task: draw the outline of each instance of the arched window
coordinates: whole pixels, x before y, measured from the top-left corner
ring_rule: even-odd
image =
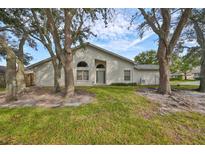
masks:
[[[98,64],[96,68],[104,68],[106,67],[102,64]]]
[[[88,81],[89,79],[89,75],[88,64],[86,62],[82,61],[78,63],[77,66],[77,80],[80,81]]]
[[[77,66],[78,67],[88,67],[88,64],[86,62],[82,61],[78,63]]]

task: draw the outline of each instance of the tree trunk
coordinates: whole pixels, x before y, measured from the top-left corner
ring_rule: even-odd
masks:
[[[18,68],[16,76],[17,83],[17,87],[18,93],[23,91],[24,89],[25,91],[26,86],[25,79],[24,66],[23,61],[22,61],[19,59],[17,59]]]
[[[73,67],[73,57],[71,48],[72,42],[72,33],[71,29],[72,25],[72,20],[73,16],[69,9],[64,9],[65,20],[64,31],[65,29],[65,34],[64,51],[64,58],[65,56],[64,64],[65,82],[65,92],[66,98],[74,95],[74,84]]]
[[[16,73],[16,57],[14,52],[13,54],[13,51],[9,48],[7,48],[7,56],[6,60],[7,64],[6,71],[6,101],[10,101],[17,100],[17,90]]]
[[[186,81],[187,79],[187,73],[186,72],[184,73],[185,79]]]
[[[18,92],[20,92],[24,90],[25,90],[26,86],[25,79],[24,59],[24,54],[23,47],[26,41],[28,35],[26,34],[24,34],[20,41],[19,45],[18,54],[17,65],[18,63],[18,68],[16,76],[17,84],[17,88]]]
[[[200,84],[199,89],[200,92],[205,92],[205,65],[203,65],[205,64],[201,65],[200,80]]]
[[[201,56],[201,63],[200,78],[200,82],[199,91],[201,92],[205,92],[205,39],[204,34],[202,30],[197,21],[196,21],[192,19],[192,20],[194,24],[194,29],[197,37],[197,41],[200,46],[201,50],[200,52]]]
[[[199,91],[201,92],[205,92],[205,50],[204,48],[201,52],[202,56],[200,57],[202,57],[201,61],[202,61],[201,65],[200,76],[200,82]]]
[[[0,44],[2,47],[6,52],[6,64],[7,62],[6,71],[6,99],[4,99],[8,102],[9,101],[17,100],[17,90],[16,73],[16,56],[14,52],[12,50],[7,44],[4,38],[0,38]]]
[[[56,59],[54,59],[52,60],[54,71],[54,92],[56,93],[61,91],[60,86],[61,72],[62,64],[61,63],[57,64]]]
[[[70,52],[66,54],[65,64],[64,68],[65,80],[65,92],[66,98],[68,98],[74,95],[74,84],[73,69],[73,63],[72,65],[73,61],[72,52],[70,48]]]
[[[164,42],[161,40],[160,39],[158,51],[159,68],[160,77],[159,82],[159,92],[163,94],[171,94],[171,88],[169,80],[169,74],[170,76],[169,67],[169,60],[166,56],[166,48]]]
[[[163,94],[171,94],[171,88],[169,80],[169,73],[170,75],[169,70],[169,66],[168,62],[164,59],[161,59],[160,57],[159,62],[160,67],[159,71],[160,75],[160,79],[159,92]]]

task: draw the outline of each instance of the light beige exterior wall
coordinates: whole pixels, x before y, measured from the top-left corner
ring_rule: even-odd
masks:
[[[39,65],[33,69],[31,70],[35,73],[34,74],[35,85],[40,86],[50,86],[54,85],[54,74],[53,67],[51,61],[49,62],[47,62],[41,65]]]
[[[146,85],[158,85],[159,83],[159,71],[147,70],[137,70],[136,72],[135,70],[134,77],[134,81],[139,84]]]
[[[134,68],[134,64],[130,62],[117,57],[107,53],[95,48],[89,46],[85,48],[87,49],[78,49],[75,53],[73,58],[73,62],[74,70],[73,68],[74,75],[74,79],[75,85],[95,85],[96,83],[96,64],[95,60],[104,61],[106,64],[106,84],[108,85],[112,83],[131,83],[135,82],[139,83],[140,82],[140,78],[146,80],[144,84],[157,84],[158,80],[156,76],[158,75],[158,71],[139,71],[135,69]],[[35,84],[39,86],[53,86],[54,81],[53,83],[54,74],[53,67],[51,62],[47,62],[34,68],[33,70],[35,75]],[[77,81],[77,65],[80,61],[84,61],[88,64],[89,76],[89,80],[87,81]],[[130,70],[131,72],[131,80],[129,81],[124,81],[124,70]],[[62,68],[61,86],[64,82],[64,73]]]
[[[104,61],[105,61],[106,65],[106,84],[117,83],[124,82],[124,70],[127,69],[131,70],[131,74],[134,70],[134,65],[130,62],[128,62],[119,58],[106,53],[97,49],[90,47],[89,47],[85,50],[81,49],[74,54],[74,72],[75,84],[78,85],[91,85],[96,84],[96,65],[95,60]],[[77,65],[80,61],[84,61],[88,64],[89,68],[89,81],[85,83],[86,82],[81,81],[77,81],[76,78]],[[131,80],[129,81],[126,82],[128,83],[133,82],[133,79],[131,75]]]

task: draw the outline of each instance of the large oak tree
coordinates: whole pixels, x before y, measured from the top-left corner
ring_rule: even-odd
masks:
[[[50,30],[47,22],[48,22],[46,14],[45,9],[31,9],[32,15],[31,17],[30,17],[32,21],[32,25],[36,31],[32,36],[36,38],[38,41],[42,43],[47,50],[50,55],[54,71],[54,92],[58,92],[61,90],[60,87],[61,71],[62,65],[60,60],[61,59],[56,56],[56,50],[58,50],[58,48],[54,42],[53,39],[52,35],[49,30]]]
[[[27,40],[29,44],[34,48],[35,44],[32,39],[28,38],[28,33],[30,33],[30,29],[28,25],[28,18],[25,18],[28,16],[27,13],[26,9],[0,9],[0,33],[1,37],[0,39],[1,55],[5,54],[6,58],[7,65],[6,70],[6,96],[7,94],[6,100],[8,101],[17,99],[17,92],[20,92],[25,89],[26,85],[25,86],[24,69],[25,55],[23,49],[24,45],[26,41]],[[17,69],[16,67],[16,62],[18,65]]]
[[[29,16],[29,12],[28,9],[0,9],[0,16],[1,26],[0,31],[6,33],[7,37],[3,38],[9,40],[16,40],[14,41],[4,41],[4,43],[7,43],[7,47],[8,47],[15,53],[16,57],[17,68],[15,71],[17,70],[16,77],[17,84],[17,88],[18,92],[20,92],[24,90],[26,86],[25,81],[24,65],[26,61],[31,60],[29,56],[27,56],[24,52],[24,46],[26,42],[27,41],[30,47],[35,48],[36,44],[34,40],[30,37],[29,38],[29,34],[33,33],[33,29],[31,28],[29,23],[30,23],[28,16]],[[5,48],[5,44],[4,47],[5,51],[9,48]]]
[[[68,97],[74,95],[74,87],[73,66],[73,54],[72,47],[82,44],[90,35],[95,35],[91,32],[90,23],[94,22],[100,18],[104,20],[106,24],[107,14],[107,9],[44,9],[45,13],[48,29],[52,37],[52,39],[54,43],[56,56],[63,67],[65,78],[64,85],[65,83],[65,96]]]
[[[185,32],[183,34],[181,46],[180,46],[182,49],[187,48],[190,56],[193,57],[197,56],[197,57],[201,59],[199,60],[201,68],[200,73],[200,82],[199,91],[204,92],[205,92],[205,9],[193,9],[192,14],[190,17],[189,23],[186,28]],[[197,43],[193,44],[193,42],[191,46],[185,44],[191,41],[192,43],[193,41]]]
[[[163,94],[169,94],[171,93],[171,89],[169,80],[170,72],[170,62],[172,53],[178,40],[183,29],[186,24],[188,19],[191,14],[191,9],[172,9],[164,8],[158,9],[154,8],[150,9],[146,9],[140,8],[139,10],[141,15],[145,18],[144,19],[143,23],[139,26],[139,28],[143,33],[147,28],[151,28],[154,33],[158,36],[158,43],[159,41],[157,54],[160,68],[159,69],[160,75],[159,92]]]

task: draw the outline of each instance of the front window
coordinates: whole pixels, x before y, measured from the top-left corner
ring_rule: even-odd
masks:
[[[89,80],[89,71],[87,70],[77,70],[77,80]]]
[[[82,61],[78,63],[77,66],[77,80],[80,81],[85,81],[89,80],[89,75],[88,64],[86,62]]]
[[[131,77],[131,71],[129,70],[124,70],[124,80],[126,81],[130,81]]]
[[[88,67],[88,64],[86,62],[82,61],[78,63],[77,66],[78,67]]]

